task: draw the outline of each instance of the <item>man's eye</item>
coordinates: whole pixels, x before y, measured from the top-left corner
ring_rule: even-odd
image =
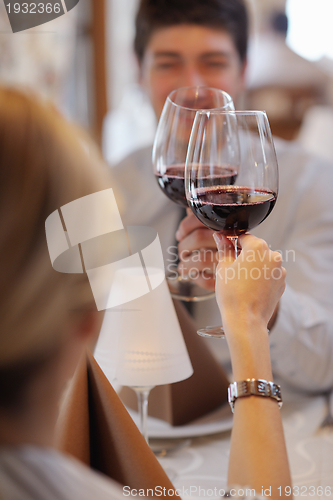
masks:
[[[156,63],[155,65],[156,69],[166,70],[169,69],[175,68],[177,66],[176,63],[172,62],[165,62],[161,63]]]
[[[229,67],[230,65],[228,61],[223,61],[214,59],[210,59],[206,61],[205,60],[205,65],[209,68],[224,69]]]
[[[205,64],[207,64],[207,66],[214,68],[226,68],[230,65],[227,62],[223,61],[209,61]]]

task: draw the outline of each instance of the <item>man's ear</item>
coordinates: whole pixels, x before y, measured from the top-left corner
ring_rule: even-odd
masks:
[[[135,58],[137,69],[137,79],[138,83],[142,88],[143,86],[143,72],[144,74],[143,67],[143,62],[139,60],[137,56],[135,56]]]
[[[247,58],[245,58],[242,64],[241,70],[241,74],[242,90],[244,90],[246,86],[246,75],[248,64]]]

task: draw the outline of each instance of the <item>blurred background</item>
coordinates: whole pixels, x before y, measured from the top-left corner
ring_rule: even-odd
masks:
[[[155,118],[146,98],[136,83],[137,67],[132,48],[134,29],[134,18],[138,0],[80,0],[79,4],[67,14],[41,26],[18,33],[12,34],[3,3],[0,3],[0,78],[3,83],[28,86],[36,92],[53,101],[66,116],[78,122],[91,132],[102,148],[108,162],[115,163],[138,147],[151,144],[155,129]],[[243,97],[242,108],[265,109],[268,114],[273,133],[288,140],[297,139],[309,150],[333,160],[333,31],[330,23],[333,18],[333,0],[248,0],[251,22],[251,37],[247,75],[248,89]]]

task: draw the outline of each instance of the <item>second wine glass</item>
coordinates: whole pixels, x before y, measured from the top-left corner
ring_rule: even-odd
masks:
[[[256,227],[266,219],[274,207],[278,193],[278,166],[273,141],[267,116],[264,111],[225,111],[199,111],[196,115],[189,143],[186,163],[185,182],[187,201],[197,218],[210,229],[221,232],[234,243],[235,254],[237,258],[237,237]],[[223,327],[217,326],[197,330],[203,336],[220,338],[224,336]],[[222,182],[218,174],[223,166],[234,174]]]
[[[184,181],[185,163],[188,144],[195,116],[198,110],[223,109],[234,110],[234,105],[232,99],[227,93],[221,90],[207,87],[184,87],[171,92],[167,98],[157,128],[153,149],[153,160],[154,172],[159,186],[167,197],[177,204],[185,208],[188,208],[185,192]],[[194,281],[186,276],[182,277],[175,271],[166,276],[172,297],[187,301],[196,301],[208,299],[214,296],[214,292],[208,291],[196,285]]]

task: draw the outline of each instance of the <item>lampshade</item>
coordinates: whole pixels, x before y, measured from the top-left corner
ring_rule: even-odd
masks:
[[[103,326],[95,351],[95,357],[106,375],[111,382],[116,378],[121,385],[134,386],[153,386],[167,384],[183,380],[192,375],[193,370],[164,275],[164,270],[146,266],[144,275],[142,267],[130,267],[117,270],[111,292],[117,296],[125,298],[127,294],[133,294],[136,288],[140,289],[142,282],[147,283],[146,276],[148,276],[148,283],[155,283],[149,292],[134,299],[129,302],[122,300],[123,305],[120,309],[107,309]]]

